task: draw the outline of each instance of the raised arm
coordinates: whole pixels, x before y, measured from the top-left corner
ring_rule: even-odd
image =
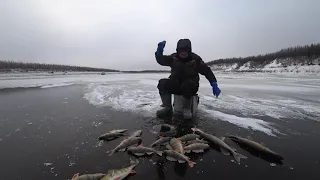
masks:
[[[163,55],[163,51],[166,43],[166,41],[161,41],[163,42],[158,43],[158,47],[156,52],[155,53],[155,57],[158,63],[163,66],[171,66],[172,60],[173,60],[173,56],[171,55]]]

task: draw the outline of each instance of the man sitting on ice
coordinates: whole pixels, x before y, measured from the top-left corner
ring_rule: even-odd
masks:
[[[221,91],[218,87],[217,81],[211,69],[202,61],[201,57],[196,54],[192,52],[191,41],[188,39],[180,39],[177,44],[176,53],[169,55],[163,55],[163,51],[166,43],[166,41],[158,42],[158,47],[156,53],[155,51],[155,56],[158,63],[163,66],[171,66],[171,73],[170,78],[160,79],[158,85],[159,92],[162,102],[161,109],[156,113],[159,118],[171,117],[173,113],[171,95],[174,94],[183,96],[183,112],[184,118],[189,119],[192,117],[191,106],[191,97],[194,97],[196,95],[199,88],[199,74],[204,75],[209,82],[212,87],[213,94],[217,97],[219,96]]]

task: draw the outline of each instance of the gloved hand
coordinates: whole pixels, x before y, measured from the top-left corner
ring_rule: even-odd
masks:
[[[158,47],[156,53],[155,52],[156,56],[164,55],[163,54],[164,48],[166,44],[166,41],[163,41],[158,43]]]
[[[218,87],[218,86],[217,82],[211,82],[211,83],[213,94],[217,97],[220,95],[221,91]]]

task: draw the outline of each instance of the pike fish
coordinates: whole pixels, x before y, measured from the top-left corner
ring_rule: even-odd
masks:
[[[208,144],[208,142],[204,140],[198,139],[190,141],[188,141],[186,142],[185,146],[187,146],[195,143],[199,143]]]
[[[164,144],[167,143],[171,140],[171,137],[164,137],[160,136],[158,140],[151,144],[150,147],[151,147]]]
[[[121,180],[125,178],[130,174],[134,174],[136,173],[133,169],[138,165],[139,161],[137,159],[136,161],[131,163],[133,164],[128,167],[120,169],[113,170],[109,170],[107,174],[108,175],[106,175],[102,178],[99,180]]]
[[[132,137],[130,138],[126,138],[114,149],[112,151],[109,156],[113,155],[115,152],[120,151],[125,151],[126,149],[127,148],[134,145],[138,144],[143,140],[139,137]]]
[[[99,140],[109,140],[120,137],[120,136],[124,136],[124,134],[123,133],[115,132],[108,132],[104,134],[100,136],[99,135]]]
[[[179,153],[184,154],[184,150],[181,140],[176,138],[172,138],[169,143],[171,147],[173,150],[177,150]]]
[[[255,150],[264,154],[266,154],[270,156],[274,157],[280,160],[284,160],[284,158],[279,154],[273,151],[261,144],[249,139],[236,136],[226,136],[229,138],[233,141],[240,144],[243,144]]]
[[[193,167],[196,163],[189,160],[189,157],[186,156],[176,151],[172,150],[164,150],[164,152],[166,155],[166,159],[170,161],[178,161],[179,163],[183,163],[187,162],[190,167]]]
[[[133,132],[129,137],[129,138],[134,137],[140,137],[142,134],[142,130],[137,130]]]
[[[184,147],[184,149],[186,153],[190,153],[191,151],[195,153],[199,153],[204,152],[204,150],[209,148],[210,146],[207,144],[199,143],[195,143]]]
[[[162,152],[160,151],[156,151],[155,149],[147,147],[145,147],[141,145],[137,146],[139,147],[129,147],[127,150],[127,151],[132,153],[137,156],[142,156],[146,154],[149,155],[153,155],[151,154],[155,153],[160,156],[162,156]]]
[[[101,173],[93,174],[86,174],[79,176],[79,173],[75,174],[74,174],[71,180],[100,180],[101,178],[105,176],[106,175]]]
[[[197,128],[190,128],[196,133],[197,133],[210,142],[220,147],[221,152],[225,155],[229,155],[231,154],[238,163],[240,163],[240,159],[246,159],[247,157],[239,153],[235,152],[235,149],[232,148],[224,142],[225,137],[221,137],[219,138],[215,136],[204,132]]]
[[[201,137],[199,135],[195,134],[187,134],[178,138],[179,139],[183,142],[194,140],[198,139]]]

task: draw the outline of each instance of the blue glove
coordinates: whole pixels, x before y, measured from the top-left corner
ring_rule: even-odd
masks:
[[[158,45],[157,51],[155,53],[156,56],[162,56],[163,54],[164,48],[166,44],[166,41],[161,41],[163,42],[159,42]]]
[[[220,95],[221,91],[218,87],[218,86],[217,82],[211,82],[211,83],[213,94],[214,95],[217,97]]]

